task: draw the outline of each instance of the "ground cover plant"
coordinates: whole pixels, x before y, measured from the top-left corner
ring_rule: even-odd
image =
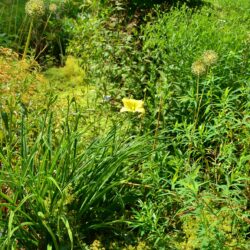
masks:
[[[39,6],[30,1],[14,1],[8,6],[3,1],[0,19],[9,24],[9,29],[1,30],[0,47],[0,245],[2,249],[180,249],[250,249],[250,85],[250,4],[249,0],[160,1],[91,1],[39,1]],[[3,10],[11,6],[15,14],[8,19]],[[17,39],[23,36],[18,46],[13,45],[13,33]],[[59,24],[60,30],[56,37],[50,37]],[[45,14],[33,18],[34,10]],[[26,11],[25,29],[21,24]],[[39,36],[40,27],[45,31]],[[58,68],[58,57],[62,65]]]

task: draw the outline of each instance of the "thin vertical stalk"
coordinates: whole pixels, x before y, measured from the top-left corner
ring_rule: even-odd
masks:
[[[29,30],[26,42],[24,52],[22,58],[23,61],[26,57],[28,50],[29,45],[30,43],[32,30],[33,28],[33,19],[32,17],[30,24]]]
[[[198,116],[197,112],[198,114],[198,109],[199,103],[198,105],[199,99],[199,76],[197,77],[196,86],[196,103],[194,115],[194,128],[196,128]]]

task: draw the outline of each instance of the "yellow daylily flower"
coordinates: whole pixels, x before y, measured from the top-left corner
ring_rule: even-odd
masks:
[[[141,100],[137,100],[133,99],[123,98],[122,100],[124,107],[121,108],[120,112],[134,112],[145,113],[145,110],[143,106],[144,106],[144,102]]]

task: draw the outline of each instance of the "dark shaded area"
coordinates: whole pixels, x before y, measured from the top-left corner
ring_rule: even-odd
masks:
[[[154,7],[156,5],[162,5],[170,7],[175,6],[180,6],[184,4],[186,4],[188,7],[193,8],[199,7],[203,5],[203,1],[201,0],[145,0],[147,1],[139,0],[125,0],[124,3],[124,4],[128,6],[128,10],[129,10],[132,12],[139,9],[141,10],[146,9],[150,9]]]
[[[131,5],[139,7],[143,7],[143,6],[147,7],[151,7],[156,4],[160,4],[167,3],[173,5],[180,4],[184,4],[184,3],[191,7],[194,7],[201,4],[202,2],[202,0],[148,0],[144,1],[140,0],[132,0],[128,1],[130,5]]]
[[[136,21],[137,25],[139,25],[145,22],[145,16],[150,13],[153,17],[155,13],[155,8],[163,12],[167,12],[171,10],[172,7],[180,7],[185,4],[188,8],[198,9],[205,5],[209,4],[202,1],[204,0],[144,0],[146,1],[140,0],[122,0],[120,1],[108,0],[102,2],[104,8],[108,5],[113,9],[113,13],[123,20],[123,25],[126,25],[132,21]]]

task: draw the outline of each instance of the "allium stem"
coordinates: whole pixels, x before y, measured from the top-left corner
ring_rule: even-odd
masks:
[[[197,113],[198,111],[199,94],[199,76],[197,77],[196,86],[196,105],[194,115],[194,117],[195,127],[197,122],[196,120],[198,117]]]
[[[199,76],[197,77],[196,90],[196,101],[198,104],[199,94]]]
[[[28,51],[29,43],[30,45],[31,36],[33,25],[33,19],[32,17],[30,24],[29,30],[26,42],[25,47],[22,58],[23,61],[25,59]]]
[[[205,86],[202,91],[201,98],[200,96],[199,103],[197,103],[198,107],[197,108],[196,116],[195,125],[197,125],[199,114],[200,110],[203,97],[205,89]]]

